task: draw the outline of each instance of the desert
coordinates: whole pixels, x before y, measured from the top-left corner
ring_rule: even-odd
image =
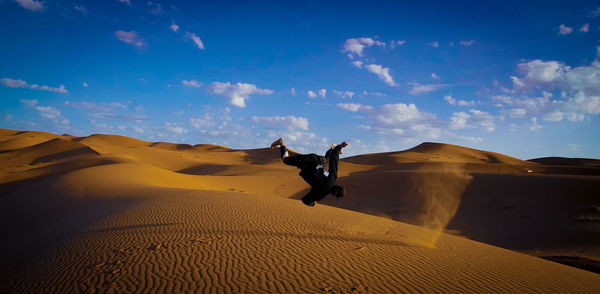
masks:
[[[526,161],[496,153],[437,143],[424,143],[404,151],[353,156],[340,160],[340,181],[349,191],[341,200],[330,197],[310,208],[298,200],[309,188],[297,174],[297,169],[282,164],[276,149],[233,150],[222,146],[148,142],[117,135],[75,136],[3,129],[0,137],[2,234],[2,293],[81,292],[123,293],[136,292],[314,292],[348,293],[383,292],[502,292],[591,293],[600,290],[597,189],[600,182],[598,160],[543,159]]]

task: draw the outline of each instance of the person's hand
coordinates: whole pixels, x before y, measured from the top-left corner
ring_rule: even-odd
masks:
[[[346,141],[343,142],[339,145],[343,148],[349,145],[348,144]]]

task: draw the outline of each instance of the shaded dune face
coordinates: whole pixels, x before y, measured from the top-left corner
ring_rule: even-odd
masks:
[[[69,136],[38,132],[0,131],[0,214],[2,242],[0,246],[0,292],[21,293],[48,292],[109,292],[178,289],[182,291],[287,292],[305,288],[309,292],[495,292],[599,292],[598,275],[479,243],[469,239],[523,252],[560,261],[595,261],[600,254],[600,215],[598,161],[590,159],[525,161],[500,154],[445,144],[425,143],[405,151],[363,155],[342,159],[338,181],[347,192],[339,201],[330,196],[311,209],[297,201],[310,187],[298,176],[299,169],[282,164],[278,149],[233,150],[219,145],[196,145],[150,142],[114,135]]]

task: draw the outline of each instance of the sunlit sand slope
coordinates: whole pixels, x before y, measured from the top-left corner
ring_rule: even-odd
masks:
[[[47,253],[42,261],[12,279],[2,290],[15,293],[115,292],[188,292],[217,290],[227,292],[331,292],[335,293],[434,292],[487,293],[491,292],[592,293],[600,291],[600,275],[569,267],[457,237],[443,235],[434,249],[420,246],[421,235],[427,233],[421,228],[385,219],[326,206],[306,207],[293,200],[228,192],[153,189],[130,190],[131,197],[141,199],[136,205],[114,211],[113,215],[83,229],[71,239]]]

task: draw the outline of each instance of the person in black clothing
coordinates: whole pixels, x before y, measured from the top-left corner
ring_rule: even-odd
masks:
[[[343,141],[340,145],[332,145],[332,148],[328,150],[325,156],[329,162],[329,169],[325,170],[323,157],[315,154],[302,154],[290,156],[282,138],[280,138],[271,144],[272,149],[279,146],[283,162],[287,165],[295,166],[301,170],[299,174],[311,187],[311,190],[301,199],[304,204],[310,206],[314,206],[316,201],[319,201],[330,194],[335,195],[337,199],[344,196],[344,188],[336,183],[337,177],[339,154],[342,153],[342,149],[349,144]]]

